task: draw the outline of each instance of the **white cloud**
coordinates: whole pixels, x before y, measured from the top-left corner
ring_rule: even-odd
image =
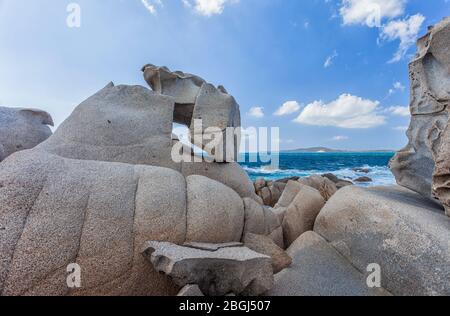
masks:
[[[406,0],[343,0],[340,10],[344,25],[360,24],[372,27],[378,27],[381,25],[381,21],[386,18],[391,19],[395,18],[403,14],[405,9]]]
[[[417,14],[405,19],[392,21],[382,27],[380,35],[381,39],[389,41],[400,40],[399,48],[390,61],[391,62],[397,62],[401,60],[405,55],[408,50],[415,42],[417,38],[423,23],[425,21],[425,17],[421,14]]]
[[[198,13],[201,15],[206,16],[218,15],[222,14],[227,4],[236,3],[240,0],[180,0],[186,8],[194,9]],[[145,7],[151,14],[156,15],[158,7],[163,7],[163,3],[162,0],[140,0]]]
[[[236,3],[240,0],[181,0],[185,6],[190,8],[193,7],[197,13],[206,16],[218,15],[222,14],[226,5],[232,3]]]
[[[298,112],[301,108],[301,105],[296,101],[287,101],[289,102],[285,102],[274,114],[274,115],[279,116],[283,116],[291,114]]]
[[[408,126],[399,126],[392,128],[397,131],[406,132],[408,130]]]
[[[404,91],[406,87],[400,82],[395,82],[393,85],[393,87],[389,89],[388,94],[388,96],[390,96],[396,92],[397,91]]]
[[[163,6],[162,1],[160,0],[141,0],[141,1],[144,6],[151,14],[156,15],[157,13],[157,6]]]
[[[388,109],[388,111],[394,115],[402,116],[407,117],[409,117],[411,114],[410,110],[408,106],[393,106]]]
[[[252,107],[248,113],[248,115],[249,115],[255,118],[263,118],[264,116],[264,111],[262,107]]]
[[[405,86],[400,82],[395,82],[393,86],[395,89],[403,91],[405,90]]]
[[[334,51],[333,54],[326,58],[328,59],[325,60],[324,67],[325,68],[327,68],[333,65],[334,59],[338,57],[338,55],[337,51]]]
[[[386,123],[386,118],[378,113],[379,107],[379,102],[366,99],[348,94],[342,94],[338,99],[326,104],[322,101],[316,101],[306,106],[302,113],[293,121],[303,124],[319,126],[330,126],[351,129],[362,129],[376,127]]]
[[[334,141],[344,141],[349,139],[349,137],[345,136],[336,136],[331,139]]]
[[[342,4],[340,8],[340,13],[343,19],[343,25],[352,25],[356,24],[363,25],[370,27],[376,27],[380,29],[380,39],[390,41],[400,40],[400,44],[397,51],[389,62],[391,63],[400,61],[404,57],[411,46],[415,43],[425,18],[422,14],[418,14],[398,20],[399,17],[404,15],[406,4],[409,0],[342,0]]]

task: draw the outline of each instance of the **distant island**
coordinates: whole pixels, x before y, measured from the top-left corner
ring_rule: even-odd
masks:
[[[335,153],[356,152],[394,152],[397,150],[344,150],[332,149],[324,147],[312,147],[308,148],[303,148],[292,150],[284,150],[280,152],[289,153]]]

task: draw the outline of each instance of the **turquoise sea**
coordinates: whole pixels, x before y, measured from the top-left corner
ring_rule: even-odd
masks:
[[[242,167],[247,171],[252,180],[254,180],[259,177],[276,180],[295,176],[304,177],[316,174],[332,173],[341,178],[352,180],[362,176],[369,176],[374,182],[367,184],[360,184],[365,186],[370,185],[388,185],[395,184],[395,180],[388,166],[389,160],[394,156],[395,152],[355,152],[311,153],[303,153],[287,152],[279,154],[279,168],[274,168],[268,163],[263,163],[257,158],[258,162],[249,162],[251,158],[255,159],[256,154],[244,154],[245,162],[241,163]],[[358,168],[365,168],[369,169],[369,173],[354,171]]]

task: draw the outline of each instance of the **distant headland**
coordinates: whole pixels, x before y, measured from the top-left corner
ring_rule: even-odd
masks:
[[[394,152],[397,150],[389,149],[369,150],[344,150],[332,149],[324,147],[312,147],[308,148],[302,148],[291,150],[283,150],[280,152],[287,153],[335,153],[356,152],[361,152],[366,153],[375,152],[373,153],[382,152]]]

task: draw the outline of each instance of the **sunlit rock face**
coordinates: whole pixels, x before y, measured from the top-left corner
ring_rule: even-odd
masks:
[[[428,33],[417,42],[418,50],[417,55],[410,65],[411,97],[411,122],[408,131],[409,144],[405,148],[398,152],[391,162],[391,168],[399,184],[428,197],[432,197],[432,177],[435,166],[435,162],[443,142],[443,132],[449,119],[450,87],[450,18],[446,18],[434,27],[430,27]]]

